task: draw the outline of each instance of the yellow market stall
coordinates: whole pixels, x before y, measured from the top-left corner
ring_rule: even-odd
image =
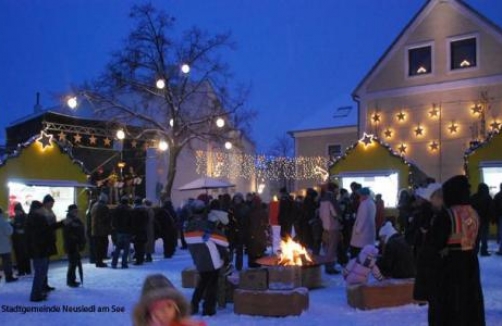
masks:
[[[393,151],[388,145],[380,141],[378,138],[371,135],[364,134],[362,138],[346,150],[344,155],[335,161],[329,170],[330,176],[330,180],[336,182],[343,188],[350,189],[350,183],[356,182],[368,187],[376,194],[381,194],[384,201],[386,209],[393,209],[397,208],[398,196],[400,189],[413,187],[422,183],[426,177],[418,168]]]
[[[502,134],[499,130],[498,132],[492,133],[485,141],[480,143],[476,146],[466,151],[464,157],[465,171],[469,179],[471,186],[471,192],[476,193],[478,184],[482,182],[486,183],[489,187],[492,197],[500,190],[499,186],[502,182]]]
[[[59,221],[65,218],[68,205],[75,203],[80,207],[79,215],[83,220],[88,199],[85,188],[92,186],[87,183],[87,175],[84,170],[82,163],[74,160],[67,150],[61,147],[49,136],[42,132],[40,136],[33,137],[25,143],[19,146],[15,152],[2,160],[0,164],[0,205],[12,216],[14,203],[18,202],[22,204],[27,213],[32,200],[37,200],[41,201],[46,194],[50,194],[54,197],[55,203],[53,209]],[[61,231],[58,231],[58,256],[52,258],[60,258],[64,255]]]

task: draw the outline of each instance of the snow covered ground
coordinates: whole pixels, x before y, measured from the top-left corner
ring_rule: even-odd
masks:
[[[49,274],[50,284],[58,289],[50,294],[49,300],[42,303],[30,303],[29,296],[32,281],[32,277],[22,277],[18,282],[5,284],[3,280],[0,284],[0,325],[66,325],[130,325],[132,308],[138,299],[143,280],[147,275],[160,272],[164,274],[190,299],[193,289],[181,289],[181,270],[193,264],[188,251],[178,250],[173,259],[163,259],[157,253],[153,262],[142,266],[132,266],[127,270],[106,268],[98,269],[84,261],[84,287],[74,289],[66,286],[66,262],[51,263]],[[233,314],[233,304],[228,304],[226,308],[218,311],[216,315],[211,317],[195,317],[205,320],[208,325],[237,325],[242,326],[261,325],[298,325],[307,326],[330,325],[427,325],[427,306],[412,305],[368,311],[360,311],[352,308],[346,303],[345,285],[341,275],[323,275],[325,288],[310,290],[310,308],[300,316],[280,318],[257,317]],[[485,301],[487,325],[502,325],[502,256],[493,256],[480,258],[483,289]],[[64,306],[95,308],[96,312],[62,312]],[[47,312],[9,312],[5,310],[27,308],[44,306]],[[496,243],[490,243],[491,248],[494,252]],[[99,308],[109,311],[98,312]]]

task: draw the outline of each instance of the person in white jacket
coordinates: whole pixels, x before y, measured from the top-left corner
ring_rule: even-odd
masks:
[[[376,206],[373,200],[370,196],[370,188],[364,187],[358,190],[360,197],[360,203],[357,211],[355,223],[353,228],[350,246],[350,252],[351,258],[356,257],[365,245],[374,245],[376,240],[376,228],[375,224],[376,214]]]
[[[0,208],[0,256],[2,259],[2,264],[5,277],[7,282],[13,282],[19,280],[13,276],[11,255],[12,247],[10,238],[13,232],[13,228],[11,225],[4,217],[2,208]]]

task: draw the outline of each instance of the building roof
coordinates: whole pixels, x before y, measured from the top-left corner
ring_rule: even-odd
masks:
[[[334,101],[329,105],[322,109],[315,111],[309,111],[309,115],[298,125],[293,130],[289,131],[290,134],[298,132],[326,129],[349,127],[357,126],[358,122],[358,111],[356,106],[351,103],[352,102],[348,97],[345,99]]]
[[[421,8],[401,31],[398,35],[382,55],[376,62],[356,87],[352,93],[353,100],[357,98],[359,92],[363,86],[371,77],[393,49],[410,31],[412,26],[414,25],[427,10],[427,8],[434,6],[440,2],[448,2],[461,8],[466,9],[465,11],[473,17],[482,21],[483,22],[496,33],[502,35],[502,29],[496,24],[469,5],[462,0],[427,0]]]

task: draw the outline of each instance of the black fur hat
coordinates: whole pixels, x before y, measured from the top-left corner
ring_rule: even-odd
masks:
[[[444,183],[442,187],[443,195],[443,200],[446,207],[457,205],[465,205],[470,203],[470,185],[466,176],[462,175],[458,175],[449,179]]]

